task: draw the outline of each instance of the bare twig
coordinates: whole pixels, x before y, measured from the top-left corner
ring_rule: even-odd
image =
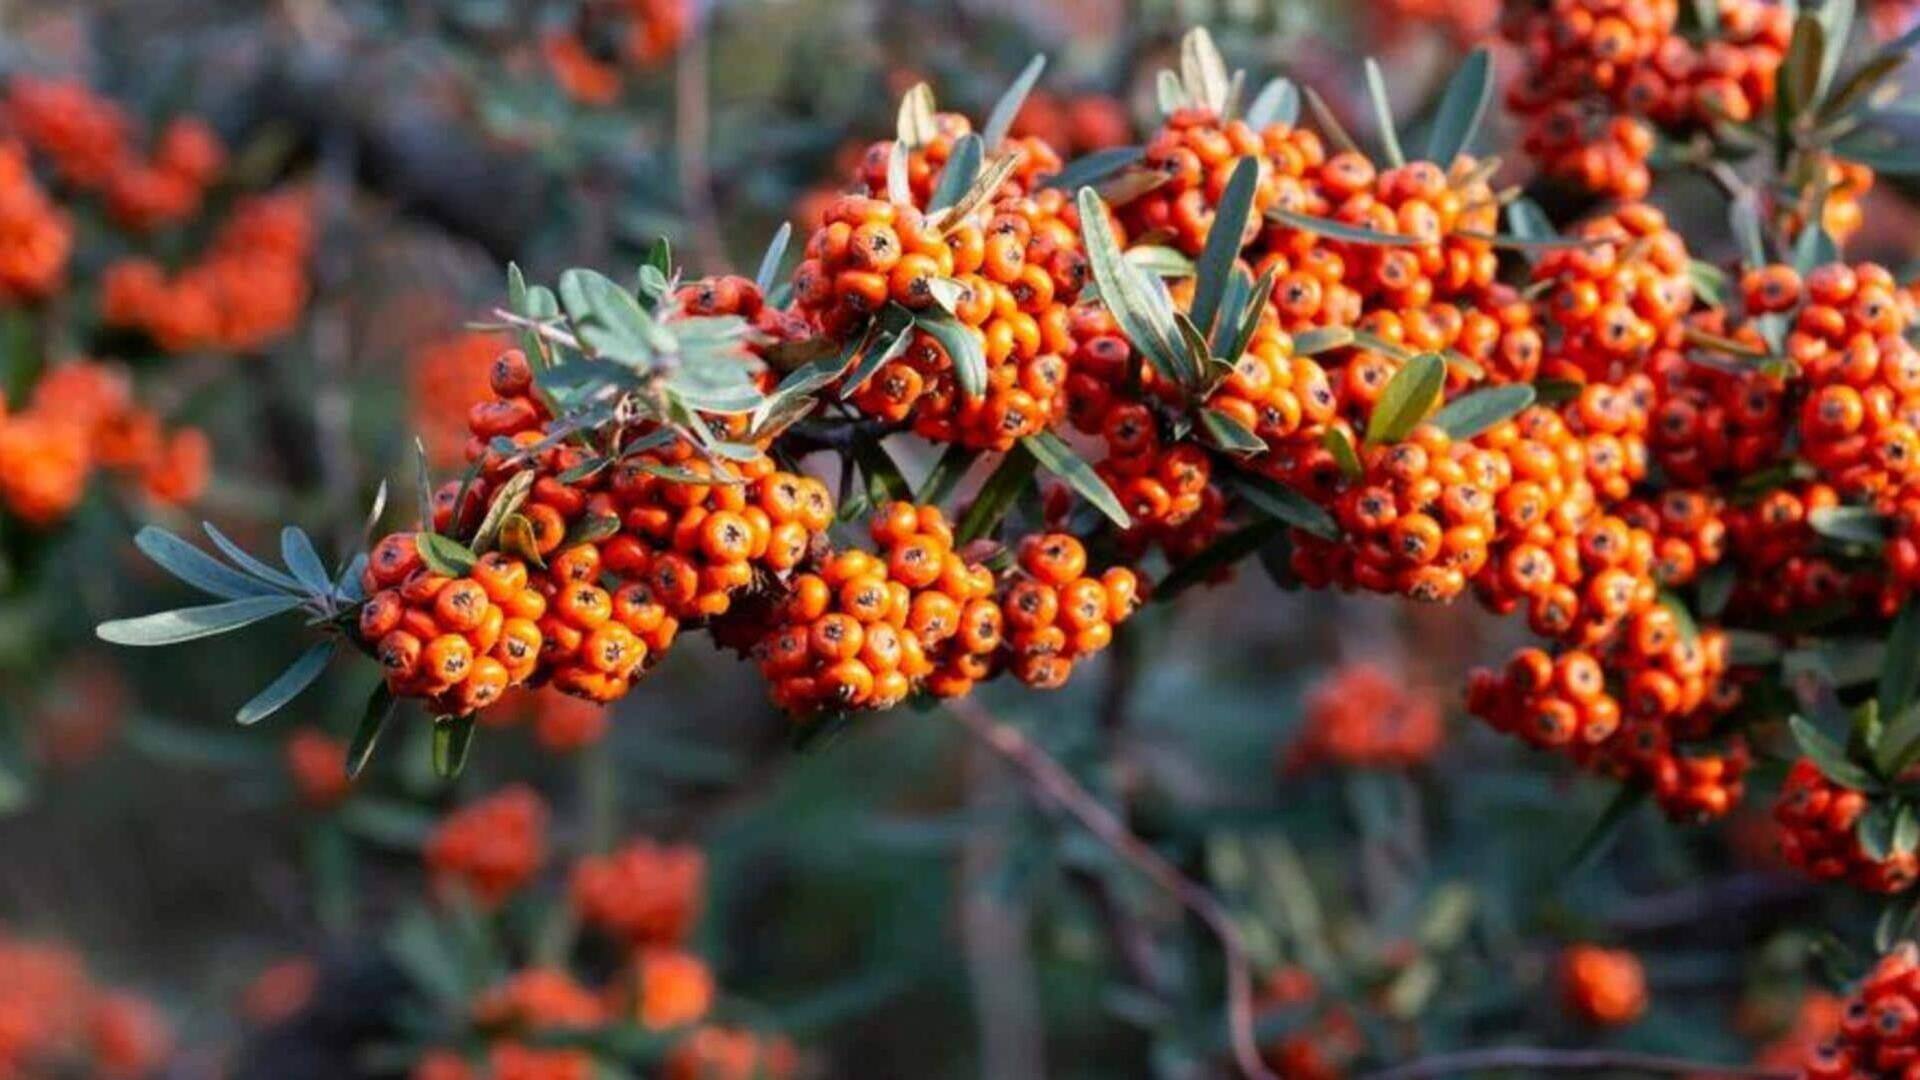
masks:
[[[1220,943],[1227,972],[1227,1014],[1233,1055],[1242,1073],[1254,1080],[1279,1080],[1261,1059],[1254,1031],[1254,1011],[1250,963],[1240,931],[1230,915],[1210,892],[1187,876],[1127,828],[1125,824],[1055,760],[1017,729],[998,719],[974,698],[961,698],[948,703],[949,712],[987,746],[1024,773],[1035,788],[1148,879],[1170,895],[1208,926]]]
[[[1359,1080],[1418,1080],[1493,1070],[1574,1073],[1624,1072],[1661,1076],[1703,1075],[1730,1080],[1793,1080],[1794,1071],[1743,1065],[1726,1065],[1658,1055],[1606,1050],[1564,1050],[1518,1047],[1502,1047],[1430,1056],[1362,1076]]]

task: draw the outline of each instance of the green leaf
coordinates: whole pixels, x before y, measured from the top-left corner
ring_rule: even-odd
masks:
[[[136,534],[134,543],[148,558],[179,579],[208,593],[228,600],[267,594],[275,590],[272,585],[232,569],[170,532],[157,526],[147,525]]]
[[[458,541],[443,535],[422,532],[415,535],[416,547],[428,569],[441,576],[456,578],[464,576],[471,570],[477,561],[477,557],[473,551]]]
[[[904,354],[912,342],[913,329],[910,324],[887,340],[884,348],[879,347],[878,338],[870,338],[863,341],[857,354],[858,360],[843,382],[840,394],[841,400],[848,400],[861,390],[871,378],[887,365]]]
[[[1856,106],[1870,98],[1878,87],[1908,60],[1908,54],[1883,52],[1874,56],[1851,74],[1823,103],[1816,117],[1822,123],[1829,123],[1845,115]]]
[[[1540,379],[1533,383],[1538,403],[1546,405],[1563,403],[1579,397],[1583,389],[1583,383],[1565,379]]]
[[[1299,90],[1289,79],[1277,77],[1266,83],[1248,107],[1243,119],[1254,130],[1259,131],[1275,124],[1291,127],[1297,125],[1302,102]]]
[[[964,395],[971,399],[978,399],[986,392],[987,368],[983,341],[978,331],[963,324],[951,314],[936,312],[925,312],[915,316],[914,325],[927,333],[940,344],[952,363],[956,382]]]
[[[1868,166],[1876,172],[1891,176],[1907,176],[1920,175],[1920,149],[1907,142],[1891,141],[1886,132],[1871,132],[1840,140],[1832,148],[1835,155],[1852,162]]]
[[[1192,103],[1206,108],[1225,119],[1229,111],[1230,79],[1222,57],[1209,32],[1203,27],[1194,27],[1183,36],[1180,47],[1181,81]]]
[[[1356,340],[1355,332],[1349,327],[1331,326],[1310,329],[1302,332],[1294,337],[1294,354],[1301,356],[1314,356],[1352,346]]]
[[[1856,12],[1856,0],[1823,0],[1817,12],[1824,32],[1824,41],[1818,78],[1809,102],[1817,102],[1824,98],[1831,87],[1847,48]]]
[[[1898,802],[1890,848],[1893,854],[1904,857],[1915,853],[1916,848],[1920,848],[1920,813],[1912,802],[1903,801]]]
[[[1680,638],[1689,643],[1697,642],[1700,634],[1698,625],[1691,611],[1678,595],[1667,589],[1660,589],[1657,595],[1658,602],[1673,616]]]
[[[1599,818],[1574,848],[1560,876],[1564,880],[1585,869],[1609,848],[1630,816],[1646,801],[1650,793],[1646,788],[1638,785],[1622,786]]]
[[[1880,786],[1874,776],[1864,768],[1850,760],[1841,746],[1830,739],[1809,721],[1798,715],[1789,718],[1789,729],[1800,751],[1815,764],[1826,777],[1837,784],[1861,791],[1875,791]]]
[[[1494,75],[1490,51],[1483,46],[1473,50],[1449,82],[1437,108],[1426,151],[1426,158],[1444,169],[1469,148],[1483,120],[1493,93]]]
[[[524,469],[514,474],[496,492],[482,520],[473,534],[471,549],[477,552],[484,552],[496,545],[501,526],[508,515],[516,513],[523,507],[535,483],[536,473],[534,469]],[[605,459],[585,463],[605,467]]]
[[[1112,312],[1123,334],[1171,384],[1187,386],[1184,366],[1180,361],[1176,344],[1178,332],[1168,311],[1163,313],[1146,280],[1122,257],[1108,219],[1106,206],[1091,188],[1082,188],[1077,195],[1088,259],[1103,304]]]
[[[1839,506],[1818,508],[1808,514],[1808,523],[1815,532],[1824,537],[1844,543],[1865,545],[1877,549],[1884,544],[1889,532],[1889,522],[1886,516],[1868,508],[1862,507]]]
[[[970,469],[978,456],[978,451],[954,442],[948,446],[923,479],[913,501],[919,504],[939,504],[949,497]]]
[[[1920,907],[1910,897],[1897,896],[1888,899],[1876,923],[1873,938],[1875,951],[1879,953],[1891,952],[1898,943],[1908,937],[1913,931],[1916,914],[1920,914]]]
[[[969,190],[979,173],[984,156],[984,143],[979,135],[968,133],[955,142],[952,152],[930,195],[927,207],[928,213],[951,207]]]
[[[1341,535],[1338,525],[1327,511],[1296,490],[1269,478],[1248,473],[1233,473],[1228,478],[1229,485],[1251,508],[1268,517],[1326,540],[1337,541]]]
[[[1149,245],[1130,247],[1122,256],[1128,263],[1144,273],[1161,278],[1180,278],[1193,276],[1196,270],[1194,261],[1177,249],[1163,245]]]
[[[1892,849],[1896,810],[1892,802],[1881,800],[1872,803],[1855,823],[1855,835],[1863,853],[1875,862],[1887,859]]]
[[[1817,101],[1818,87],[1826,49],[1826,29],[1815,15],[1803,13],[1795,21],[1791,39],[1777,79],[1776,118],[1783,127],[1791,127],[1794,121]]]
[[[1365,473],[1356,449],[1348,435],[1341,428],[1329,427],[1322,432],[1321,443],[1333,456],[1344,478],[1351,482],[1358,481]]]
[[[95,630],[103,641],[128,646],[158,646],[180,643],[229,632],[296,608],[302,603],[300,596],[273,595],[239,599],[216,604],[172,610],[141,617],[103,622]]]
[[[1412,358],[1395,374],[1382,391],[1370,417],[1365,437],[1367,443],[1375,445],[1394,443],[1402,439],[1427,418],[1443,397],[1446,379],[1446,362],[1439,354],[1423,353]]]
[[[1406,158],[1400,145],[1391,103],[1382,73],[1376,60],[1370,56],[1363,61],[1366,86],[1387,161],[1395,168],[1406,165]]]
[[[1267,448],[1266,443],[1255,433],[1233,418],[1212,408],[1203,407],[1198,411],[1199,427],[1211,445],[1228,453],[1243,457],[1263,453]]]
[[[432,764],[436,776],[448,780],[456,778],[464,768],[471,745],[475,724],[473,714],[458,717],[444,716],[434,719],[432,734]]]
[[[634,297],[615,282],[596,271],[576,268],[562,273],[559,283],[559,299],[578,340],[593,355],[639,371],[650,370],[658,353],[672,347],[672,341]]]
[[[763,295],[770,293],[776,281],[780,267],[792,237],[793,227],[791,222],[783,222],[766,249],[759,263],[755,278],[756,286]]]
[[[1353,243],[1381,246],[1417,246],[1420,242],[1413,237],[1381,232],[1280,208],[1267,210],[1268,219],[1301,231]]]
[[[869,502],[876,507],[890,501],[904,501],[912,499],[912,491],[897,465],[878,439],[864,439],[855,442],[851,453],[867,482]]]
[[[1733,198],[1729,211],[1731,228],[1735,239],[1741,251],[1744,264],[1750,269],[1762,267],[1770,262],[1765,241],[1761,215],[1756,198],[1750,189]]]
[[[253,556],[231,540],[211,522],[203,522],[202,528],[217,548],[245,572],[288,591],[301,592],[304,588],[301,582],[284,572],[267,564]]]
[[[1238,327],[1224,349],[1217,352],[1217,356],[1229,365],[1235,363],[1245,352],[1258,328],[1265,311],[1279,267],[1279,262],[1271,262],[1251,289]]]
[[[1211,332],[1230,275],[1238,260],[1245,229],[1251,214],[1260,168],[1258,160],[1252,157],[1241,157],[1235,165],[1220,200],[1202,252],[1197,263],[1195,288],[1190,313],[1194,326],[1204,333]]]
[[[928,83],[922,82],[913,86],[903,95],[896,117],[896,140],[908,151],[918,149],[933,140],[938,134],[935,97]]]
[[[1007,453],[982,486],[956,526],[956,545],[962,545],[987,535],[995,527],[1030,481],[1038,464],[1024,441]]]
[[[1534,403],[1536,395],[1534,388],[1527,384],[1508,384],[1475,391],[1450,402],[1433,415],[1432,422],[1457,442],[1470,439],[1519,414]]]
[[[337,641],[326,641],[312,645],[268,685],[237,711],[236,720],[240,725],[251,725],[282,708],[312,684],[323,671],[335,652]]]
[[[1280,522],[1268,519],[1254,522],[1222,537],[1197,554],[1175,565],[1152,589],[1152,599],[1157,603],[1169,601],[1195,585],[1208,580],[1220,569],[1236,564],[1242,559],[1253,554],[1282,533],[1283,526]]]
[[[1901,608],[1888,631],[1885,658],[1878,681],[1877,698],[1883,716],[1895,717],[1905,712],[1920,693],[1920,601],[1909,599]]]
[[[397,700],[383,680],[371,692],[349,746],[346,764],[347,775],[351,779],[358,777],[369,760],[385,726],[396,710]]]
[[[1691,259],[1688,268],[1688,276],[1694,292],[1711,307],[1724,307],[1726,302],[1728,279],[1726,273],[1717,266],[1699,259]]]
[[[1339,121],[1337,116],[1321,95],[1310,86],[1303,86],[1302,90],[1307,103],[1324,135],[1340,150],[1350,152],[1359,152],[1358,144]]]
[[[983,129],[984,146],[988,151],[997,150],[1010,130],[1029,95],[1044,71],[1047,63],[1046,55],[1034,55],[1020,74],[996,102]]]
[[[1839,256],[1837,245],[1822,223],[1824,198],[1819,206],[1813,207],[1808,225],[1803,228],[1795,243],[1792,262],[1796,271],[1804,277],[1817,267],[1837,261]]]
[[[1232,344],[1252,298],[1253,278],[1244,265],[1236,263],[1228,276],[1209,341],[1209,356],[1220,358],[1230,366],[1232,362],[1224,359],[1221,349]]]
[[[307,534],[296,526],[289,525],[283,528],[281,536],[281,551],[283,560],[308,593],[321,596],[331,595],[332,589],[331,578]]]
[[[1506,209],[1508,226],[1517,239],[1535,243],[1559,243],[1562,238],[1542,208],[1533,200],[1524,196],[1514,200]]]
[[[1094,469],[1057,435],[1051,432],[1043,432],[1022,438],[1021,443],[1043,468],[1065,482],[1076,493],[1096,508],[1120,529],[1131,527],[1131,519],[1118,498]]]
[[[1080,188],[1095,185],[1116,175],[1144,158],[1144,147],[1124,146],[1100,150],[1070,162],[1057,174],[1046,180],[1044,187],[1077,192]]]

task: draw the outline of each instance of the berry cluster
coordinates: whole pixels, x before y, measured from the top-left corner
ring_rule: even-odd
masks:
[[[173,1035],[163,1017],[150,1003],[131,994],[95,984],[79,955],[62,946],[22,939],[0,931],[0,1075],[25,1077],[82,1074],[109,1080],[133,1080],[153,1074],[172,1054]]]
[[[706,869],[704,855],[696,848],[637,840],[607,855],[584,857],[575,864],[571,881],[571,903],[581,923],[609,936],[631,950],[684,944],[694,928],[702,902]]]
[[[1284,774],[1295,774],[1324,762],[1347,767],[1398,769],[1423,765],[1435,755],[1446,732],[1438,701],[1409,689],[1404,682],[1379,664],[1362,662],[1342,666],[1310,690],[1305,699],[1302,730],[1286,750],[1281,763]]]
[[[496,907],[528,883],[538,871],[546,856],[547,806],[533,790],[523,785],[512,785],[448,815],[429,838],[422,853],[437,889],[459,888],[480,903]]]
[[[1857,833],[1861,817],[1871,808],[1867,795],[1828,779],[1811,759],[1800,758],[1791,767],[1774,808],[1774,818],[1778,826],[1780,851],[1790,864],[1820,881],[1844,880],[1865,891],[1891,894],[1909,889],[1920,876],[1920,861],[1910,852],[1889,851],[1877,859],[1866,851]]]
[[[33,175],[26,150],[19,142],[0,138],[0,303],[9,307],[43,300],[57,291],[63,282],[73,243],[72,228],[67,215],[55,205]]]
[[[1524,53],[1526,68],[1508,92],[1508,105],[1529,119],[1522,145],[1548,174],[1594,192],[1630,199],[1644,198],[1651,181],[1646,162],[1653,148],[1655,127],[1674,133],[1750,121],[1772,105],[1776,78],[1793,31],[1790,10],[1758,0],[1718,0],[1715,36],[1698,46],[1677,31],[1680,4],[1673,0],[1624,3],[1619,0],[1540,0],[1511,12],[1506,32]]]
[[[1838,1032],[1813,1050],[1801,1064],[1801,1075],[1809,1080],[1847,1080],[1860,1076],[1890,1077],[1907,1075],[1920,1060],[1920,962],[1920,946],[1904,941],[1876,963],[1844,1005]]]
[[[312,246],[312,227],[305,194],[293,192],[243,198],[219,227],[206,251],[192,264],[170,274],[156,262],[143,258],[126,258],[109,265],[102,280],[102,318],[108,325],[140,331],[169,353],[208,350],[246,353],[259,351],[291,331],[304,311],[309,291],[307,264]]]
[[[165,431],[158,416],[136,403],[129,373],[114,365],[78,360],[54,365],[41,377],[24,407],[10,412],[0,397],[0,507],[32,526],[45,529],[68,517],[84,494],[87,481],[95,470],[106,470],[133,481],[145,497],[160,505],[179,505],[197,498],[207,483],[212,449],[205,435],[195,427]]]
[[[129,231],[144,232],[186,221],[199,211],[206,192],[226,168],[226,148],[211,128],[201,119],[185,115],[171,120],[144,151],[136,143],[135,125],[117,104],[99,96],[80,82],[15,76],[0,107],[0,129],[11,133],[51,162],[59,178],[72,189],[99,194],[115,222]]]

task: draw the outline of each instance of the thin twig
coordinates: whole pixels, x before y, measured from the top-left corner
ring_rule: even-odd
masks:
[[[973,698],[961,698],[948,703],[949,712],[984,744],[1026,774],[1034,787],[1148,879],[1170,895],[1208,926],[1220,943],[1227,972],[1227,1014],[1233,1053],[1241,1072],[1254,1080],[1279,1080],[1261,1059],[1254,1031],[1254,1012],[1250,964],[1242,936],[1231,916],[1211,893],[1188,877],[1135,834],[1054,759],[1015,728],[1001,721]]]
[[[1361,1076],[1360,1080],[1419,1080],[1489,1070],[1521,1070],[1570,1073],[1635,1072],[1658,1076],[1706,1075],[1729,1080],[1793,1080],[1794,1071],[1744,1065],[1726,1065],[1672,1057],[1611,1050],[1564,1050],[1518,1047],[1502,1047],[1434,1055]]]

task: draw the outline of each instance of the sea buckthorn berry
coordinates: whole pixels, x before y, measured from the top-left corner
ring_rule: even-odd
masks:
[[[1867,795],[1830,780],[1810,758],[1799,758],[1791,768],[1773,811],[1781,852],[1790,864],[1819,880],[1844,880],[1870,893],[1897,893],[1912,887],[1920,868],[1913,853],[1889,852],[1879,859],[1869,856],[1856,833],[1861,817],[1871,809]]]
[[[1626,950],[1608,949],[1595,945],[1581,944],[1568,947],[1560,957],[1559,970],[1562,998],[1569,1011],[1586,1022],[1605,1027],[1623,1026],[1637,1020],[1647,1009],[1647,998],[1644,971],[1638,958]]]
[[[443,888],[465,888],[476,900],[496,906],[530,880],[544,860],[547,808],[538,795],[524,785],[515,785],[454,812],[442,821],[427,841],[423,854],[437,884]]]

